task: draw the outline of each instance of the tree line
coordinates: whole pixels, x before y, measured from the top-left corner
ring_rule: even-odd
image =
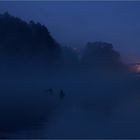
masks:
[[[87,69],[97,69],[106,68],[110,69],[115,68],[122,68],[123,64],[120,58],[120,54],[114,49],[112,44],[104,42],[91,42],[87,43],[84,49],[80,53],[76,51],[71,47],[64,47],[59,44],[52,36],[48,30],[46,26],[40,24],[33,21],[27,22],[24,21],[19,18],[12,16],[7,12],[0,15],[0,61],[1,69],[3,68],[7,69],[14,68],[21,68],[21,69],[30,67],[34,69],[38,68],[46,70],[53,66],[53,68],[56,66],[64,70]]]

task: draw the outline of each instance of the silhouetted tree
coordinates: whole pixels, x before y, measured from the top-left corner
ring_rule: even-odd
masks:
[[[92,43],[87,43],[86,47],[82,56],[81,61],[82,65],[87,68],[102,69],[107,68],[109,69],[121,67],[122,65],[120,58],[120,56],[118,52],[113,49],[113,45],[109,43],[103,42],[94,42]]]
[[[14,64],[19,66],[20,64],[24,63],[30,63],[31,67],[33,65],[37,67],[46,67],[47,64],[50,65],[54,64],[60,59],[61,55],[61,50],[60,46],[53,38],[50,34],[47,28],[39,23],[34,23],[36,22],[31,21],[28,23],[16,17],[11,16],[7,11],[6,13],[2,14],[0,14],[0,49],[1,57],[5,58],[6,61],[7,59],[6,65],[8,62],[13,66],[15,65]]]

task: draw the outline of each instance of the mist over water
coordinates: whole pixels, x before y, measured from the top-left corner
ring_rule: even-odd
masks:
[[[136,82],[132,81],[137,77],[127,76],[117,75],[117,76],[93,74],[86,73],[82,74],[77,74],[71,73],[70,75],[62,74],[55,76],[44,76],[40,75],[31,77],[29,76],[25,77],[11,76],[11,78],[1,78],[1,107],[3,111],[4,118],[0,117],[6,121],[5,114],[8,116],[7,121],[8,124],[4,123],[3,126],[3,130],[7,128],[8,129],[14,125],[15,129],[20,127],[24,121],[32,126],[28,131],[25,126],[25,130],[19,130],[9,134],[8,132],[6,135],[8,137],[27,138],[31,137],[32,138],[140,138],[139,132],[140,120],[139,122],[140,112],[140,106],[139,101],[140,99],[139,90]],[[12,116],[20,120],[16,120],[17,126],[15,125],[15,121],[10,127],[9,122],[9,118],[13,119]],[[45,94],[45,90],[51,88],[52,88],[54,92],[52,96],[46,93]],[[65,94],[64,99],[60,99],[59,94],[62,88]],[[45,112],[49,112],[47,113],[45,120],[44,117]],[[41,127],[39,127],[39,123],[42,123]],[[33,128],[37,127],[37,129]]]
[[[63,47],[55,41],[45,26],[31,21],[27,23],[18,18],[5,13],[5,14],[0,15],[0,54],[1,52],[0,62],[0,138],[140,138],[139,130],[140,130],[140,86],[139,88],[140,79],[139,74],[134,71],[130,71],[128,66],[122,62],[119,52],[115,50],[112,44],[99,41],[87,43],[84,49],[79,50],[68,47]]]
[[[76,87],[71,90],[72,84],[69,88],[68,86],[66,92],[71,91],[71,95],[68,95],[63,103],[62,107],[56,114],[53,121],[50,123],[50,127],[48,130],[47,136],[50,138],[134,138],[132,137],[138,138],[139,136],[139,114],[139,103],[135,104],[136,102],[136,95],[130,95],[126,96],[127,93],[124,93],[125,90],[123,89],[128,87],[117,87],[122,89],[110,88],[117,85],[112,85],[109,83],[111,87],[108,87],[106,82],[101,84],[91,84],[95,80],[88,79],[84,79],[85,81],[81,84],[78,83],[79,86]],[[74,82],[73,85],[77,85]],[[133,100],[132,97],[130,97],[133,96]]]

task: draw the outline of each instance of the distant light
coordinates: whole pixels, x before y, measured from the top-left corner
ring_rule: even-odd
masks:
[[[134,64],[130,66],[130,71],[136,73],[140,73],[140,64]]]
[[[136,65],[136,72],[139,73],[140,71],[140,65]]]

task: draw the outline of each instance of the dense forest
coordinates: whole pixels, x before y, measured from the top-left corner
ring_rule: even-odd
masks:
[[[52,36],[48,30],[46,26],[40,24],[33,21],[31,21],[28,23],[24,21],[19,18],[12,16],[7,12],[0,15],[0,60],[1,70],[8,71],[22,71],[24,68],[24,71],[28,71],[31,69],[32,72],[37,70],[41,71],[54,70],[57,65],[57,70],[66,71],[89,70],[104,69],[108,68],[107,70],[113,69],[115,70],[119,69],[123,67],[120,57],[119,53],[114,49],[112,44],[104,42],[88,42],[85,46],[83,50],[81,48],[80,52],[76,51],[73,47],[64,47],[59,44]]]
[[[33,68],[38,68],[36,67],[44,68],[51,64],[55,63],[60,59],[61,51],[60,45],[56,42],[50,34],[47,28],[39,23],[33,23],[35,22],[31,21],[28,23],[16,17],[11,16],[7,13],[0,15],[0,43],[1,63],[2,67],[10,68],[15,66],[15,68],[27,68],[28,66],[28,69],[32,67]]]

